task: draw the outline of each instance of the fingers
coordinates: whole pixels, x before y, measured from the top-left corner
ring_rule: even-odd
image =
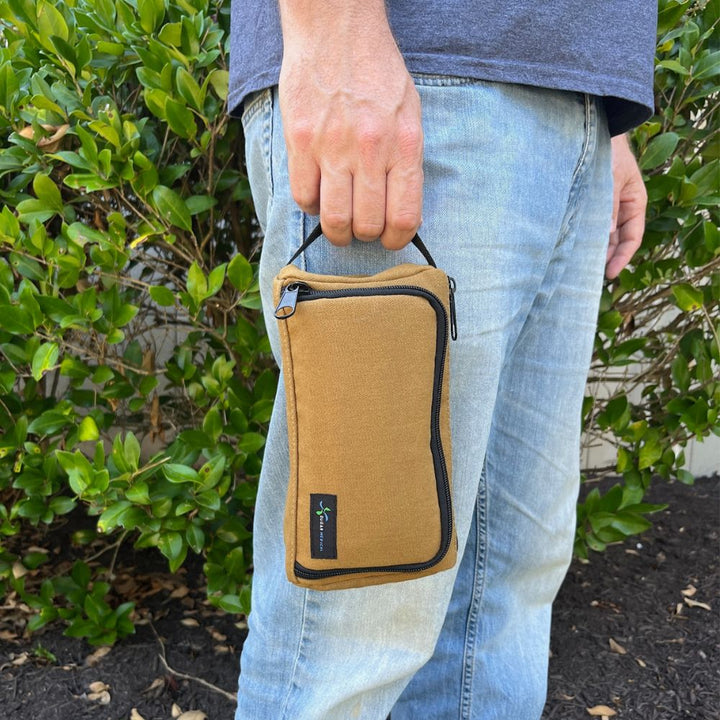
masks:
[[[353,234],[352,224],[353,220],[353,179],[351,173],[347,170],[327,170],[321,170],[320,185],[320,221],[324,234],[333,245],[344,246],[350,244]]]
[[[422,213],[423,171],[422,167],[423,145],[421,126],[417,125],[414,129],[406,129],[403,136],[403,142],[399,143],[398,152],[398,162],[389,170],[387,178],[387,195],[385,219],[385,227],[380,238],[384,247],[394,250],[400,249],[410,242],[420,226]]]
[[[613,280],[630,261],[640,246],[642,241],[644,226],[644,216],[636,214],[626,219],[619,217],[620,225],[611,233],[606,266],[606,277]]]

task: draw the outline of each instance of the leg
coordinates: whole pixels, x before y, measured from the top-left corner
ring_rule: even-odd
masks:
[[[413,683],[393,713],[394,717],[460,717],[461,695],[475,717],[469,685],[474,678],[478,696],[494,686],[524,635],[543,636],[544,612],[516,629],[516,617],[523,614],[525,584],[503,581],[505,561],[516,562],[513,544],[522,545],[506,528],[514,504],[535,518],[523,494],[510,500],[498,486],[507,434],[524,426],[497,424],[496,404],[511,407],[516,390],[514,375],[508,371],[519,347],[528,344],[527,372],[533,365],[529,330],[563,272],[572,208],[579,201],[581,180],[596,163],[595,134],[586,132],[586,116],[593,115],[580,96],[456,80],[423,78],[420,87],[426,125],[426,185],[424,238],[438,261],[458,282],[459,339],[452,347],[451,390],[456,520],[461,553],[469,533],[471,538],[433,665]],[[283,398],[280,392],[271,427],[256,514],[253,605],[240,682],[237,718],[383,718],[407,683],[432,654],[449,602],[456,570],[423,579],[365,589],[328,592],[302,591],[284,578],[281,524],[287,475]],[[284,153],[277,109],[268,93],[248,118],[248,153],[256,203],[266,234],[260,277],[267,300],[268,283],[311,225],[294,209],[284,177]],[[373,272],[401,260],[419,261],[412,249],[391,255],[378,246],[355,243],[348,249],[315,244],[304,257],[309,270],[324,272]],[[490,673],[477,668],[475,646],[494,647],[503,633],[518,638],[511,653],[495,652]],[[530,475],[524,467],[529,497],[552,486],[542,467]],[[602,270],[602,250],[596,248],[583,258],[596,279]],[[548,605],[555,576],[538,587],[538,605]],[[530,541],[519,575],[535,565]],[[541,395],[526,402],[544,409],[550,378]],[[598,279],[589,283],[590,305],[597,302]],[[534,437],[548,424],[544,418],[528,432]],[[516,595],[510,611],[504,612],[504,595]],[[487,447],[487,488],[480,478]],[[561,541],[562,562],[549,562],[555,568],[567,560],[567,550]],[[525,424],[538,418],[518,411]],[[556,488],[569,506],[567,489]],[[525,460],[532,452],[518,442]],[[485,522],[485,515],[496,513],[497,521]],[[277,349],[274,327],[270,326],[271,341]],[[567,422],[579,422],[579,409]],[[594,307],[583,313],[594,321]],[[442,692],[432,692],[435,677]]]
[[[610,177],[608,144],[601,117],[597,125],[594,109],[589,107],[584,129],[585,145],[578,157],[563,223],[555,234],[550,261],[543,264],[544,276],[526,302],[532,303],[514,318],[519,329],[510,332],[503,356],[485,463],[473,523],[446,620],[433,659],[417,674],[393,711],[393,720],[416,717],[505,719],[540,718],[545,697],[551,603],[566,571],[572,549],[579,468],[579,426],[582,399],[593,340],[609,222]],[[528,157],[528,182],[542,183]],[[543,175],[554,179],[557,175],[542,168]],[[508,217],[509,229],[519,221]]]

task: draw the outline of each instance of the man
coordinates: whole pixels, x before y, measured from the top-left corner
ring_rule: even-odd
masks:
[[[280,0],[279,14],[274,0],[235,0],[230,103],[243,113],[248,171],[258,216],[265,235],[260,272],[266,317],[272,317],[271,281],[319,219],[329,242],[317,241],[302,257],[308,271],[338,274],[373,273],[398,262],[421,260],[408,243],[418,229],[437,262],[457,283],[458,340],[451,347],[451,404],[453,443],[453,494],[460,558],[456,568],[430,577],[358,589],[323,592],[299,589],[284,578],[282,522],[288,466],[284,394],[279,392],[270,428],[255,517],[253,602],[242,660],[236,720],[357,718],[383,720],[391,709],[393,719],[472,718],[518,720],[540,717],[545,697],[551,604],[571,558],[577,490],[580,411],[592,345],[603,271],[614,278],[640,245],[646,198],[640,175],[623,133],[650,115],[656,10],[652,1],[497,3],[466,0],[442,3],[370,0]],[[268,321],[271,344],[279,360],[277,329]]]

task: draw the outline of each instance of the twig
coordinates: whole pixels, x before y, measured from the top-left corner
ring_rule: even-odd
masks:
[[[164,644],[156,631],[151,621],[149,624],[160,646],[160,650],[159,657],[165,669],[173,675],[180,678],[196,682],[222,695],[231,701],[236,703],[236,696],[208,682],[201,678],[180,672],[174,669],[167,663]]]

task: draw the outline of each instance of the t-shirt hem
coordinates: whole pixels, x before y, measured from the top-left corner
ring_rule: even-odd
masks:
[[[526,85],[551,89],[586,93],[605,98],[612,98],[613,113],[608,113],[609,129],[612,135],[620,134],[640,124],[653,114],[653,99],[646,86],[626,81],[619,77],[580,73],[564,67],[552,67],[542,64],[504,62],[500,63],[479,59],[459,56],[441,57],[428,54],[408,53],[404,56],[408,70],[412,73],[433,74],[466,78],[474,80]],[[244,83],[231,87],[228,97],[228,107],[231,115],[238,118],[241,114],[241,103],[249,94],[277,84],[279,77],[279,67],[248,78]],[[454,71],[448,72],[450,66]]]

